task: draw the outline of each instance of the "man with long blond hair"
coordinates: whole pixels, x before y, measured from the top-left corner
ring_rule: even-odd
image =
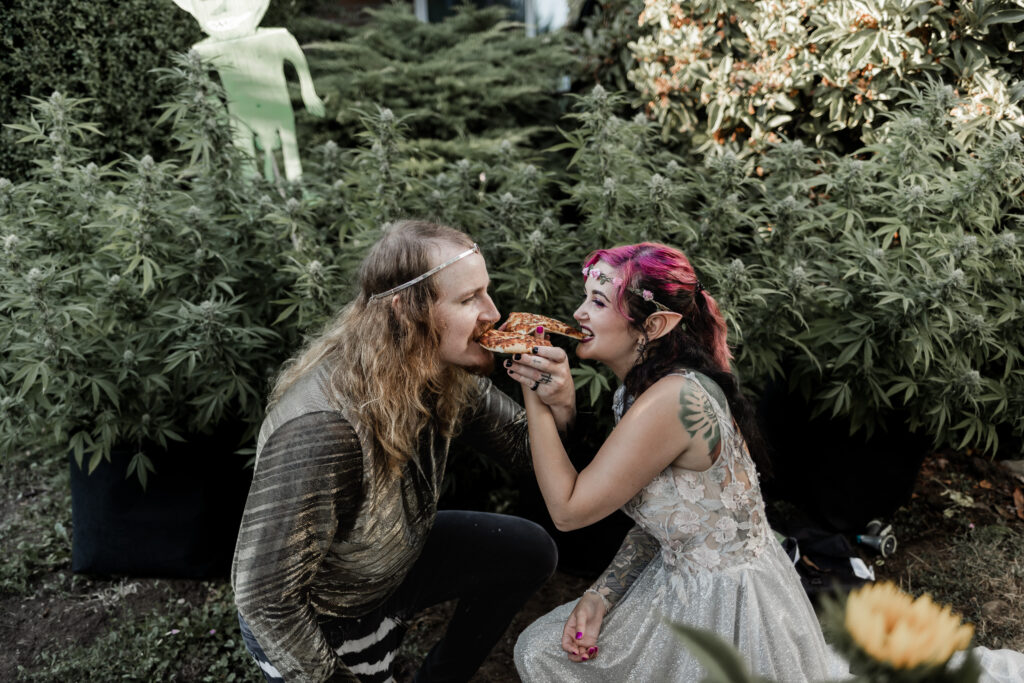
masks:
[[[543,528],[524,519],[487,513],[436,510],[451,442],[456,437],[497,458],[530,462],[524,410],[484,378],[494,360],[475,340],[500,317],[488,293],[489,278],[481,252],[468,236],[456,229],[420,221],[403,221],[386,227],[360,268],[358,296],[279,374],[257,443],[255,471],[236,546],[232,578],[244,641],[269,681],[391,681],[392,663],[408,616],[434,603],[459,600],[444,638],[427,654],[416,681],[462,681],[470,679],[523,603],[554,571],[557,549]],[[563,431],[575,415],[575,395],[567,369],[536,389]]]

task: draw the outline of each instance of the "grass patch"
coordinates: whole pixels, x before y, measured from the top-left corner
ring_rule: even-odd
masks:
[[[16,453],[0,461],[0,576],[0,595],[24,595],[52,587],[46,585],[44,579],[60,568],[70,568],[71,536],[71,500],[67,462],[57,457],[39,458],[27,453]]]
[[[995,524],[975,528],[943,542],[916,546],[906,552],[908,560],[900,579],[901,586],[916,595],[927,591],[939,602],[949,604],[976,627],[975,642],[996,649],[1003,648],[1024,651],[1024,632],[1020,618],[1024,611],[1024,534],[1008,526]]]
[[[0,643],[0,680],[63,681],[73,680],[256,681],[263,680],[241,642],[230,586],[226,581],[201,581],[88,577],[71,573],[71,510],[68,463],[64,458],[17,453],[0,461]]]
[[[110,608],[110,626],[89,644],[41,652],[37,662],[38,666],[19,670],[19,678],[41,683],[60,683],[71,680],[219,681],[258,681],[263,680],[241,643],[236,614],[228,584],[201,581],[199,590],[191,598],[179,597],[172,585],[163,584],[164,601],[156,607],[142,611],[129,600],[123,599]]]

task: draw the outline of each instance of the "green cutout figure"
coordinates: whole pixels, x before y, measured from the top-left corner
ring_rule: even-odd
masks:
[[[286,178],[293,181],[302,174],[293,110],[284,73],[284,61],[292,62],[298,74],[303,102],[307,111],[318,117],[324,116],[325,107],[315,91],[306,60],[296,39],[284,28],[258,28],[270,0],[172,0],[180,7],[194,16],[209,37],[193,46],[203,59],[216,66],[228,99],[228,108],[234,119],[234,143],[255,159],[256,144],[264,151],[264,177],[273,181],[274,169],[273,149],[281,147]]]

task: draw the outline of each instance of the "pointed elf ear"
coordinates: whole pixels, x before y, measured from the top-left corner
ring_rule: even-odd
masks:
[[[680,313],[672,311],[656,311],[648,316],[644,325],[648,338],[653,341],[667,334],[680,324],[682,317]]]

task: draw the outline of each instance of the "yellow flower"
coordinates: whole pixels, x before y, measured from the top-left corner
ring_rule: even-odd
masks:
[[[908,669],[923,665],[941,665],[946,663],[953,653],[967,647],[973,636],[973,625],[961,623],[960,618],[947,606],[936,605],[927,593],[916,600],[889,582],[876,584],[869,584],[851,593],[847,602],[845,614],[845,627],[849,634],[864,651],[876,660],[887,663],[898,669]]]

